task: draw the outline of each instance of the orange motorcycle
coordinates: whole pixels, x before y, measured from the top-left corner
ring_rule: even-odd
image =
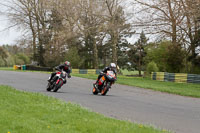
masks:
[[[94,95],[98,95],[96,94],[101,93],[101,95],[106,95],[109,90],[110,89],[111,89],[112,84],[117,80],[116,75],[113,71],[107,71],[106,75],[105,73],[100,79],[99,78],[98,85],[94,85],[93,89],[92,91]]]

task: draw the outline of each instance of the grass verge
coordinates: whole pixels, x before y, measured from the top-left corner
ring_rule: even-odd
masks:
[[[1,106],[0,113],[0,127],[1,133],[62,133],[162,133],[168,131],[155,129],[149,126],[144,126],[140,124],[134,124],[127,121],[123,121],[105,117],[105,116],[95,113],[83,108],[78,105],[64,102],[54,98],[42,95],[42,94],[26,92],[18,91],[8,86],[4,86],[0,85],[0,108]]]
[[[14,70],[13,67],[0,67],[0,70],[11,71],[24,72],[34,72],[47,73],[52,73],[47,71],[43,71],[31,70],[21,70],[17,69],[19,70]]]
[[[13,67],[0,67],[0,70],[5,70],[14,71]]]
[[[157,91],[165,92],[179,95],[200,98],[200,84],[184,83],[165,82],[161,81],[151,80],[150,78],[134,77],[121,76],[119,75],[116,83],[132,86],[139,87],[143,88],[150,89]],[[90,74],[73,74],[73,76],[75,76],[79,77],[92,79],[96,80],[98,75]]]
[[[128,71],[127,69],[122,69],[121,71],[123,76],[124,75],[139,75],[139,72],[137,71]],[[142,70],[141,72],[142,76],[144,73]]]

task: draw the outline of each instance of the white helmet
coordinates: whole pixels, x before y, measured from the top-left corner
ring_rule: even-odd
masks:
[[[116,69],[116,64],[114,63],[110,63],[110,68],[112,69]]]

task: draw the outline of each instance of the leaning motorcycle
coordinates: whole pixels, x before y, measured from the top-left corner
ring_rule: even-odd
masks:
[[[61,88],[64,83],[64,82],[68,82],[66,80],[67,73],[64,71],[59,72],[61,71],[57,72],[56,74],[52,79],[52,81],[48,82],[48,84],[46,90],[49,91],[57,92],[59,88],[60,89]]]
[[[101,95],[106,95],[109,90],[110,89],[111,89],[112,84],[117,80],[116,75],[113,71],[107,71],[106,75],[105,73],[100,79],[99,78],[98,85],[94,85],[93,89],[92,91],[94,95],[98,95],[96,94],[101,93]]]

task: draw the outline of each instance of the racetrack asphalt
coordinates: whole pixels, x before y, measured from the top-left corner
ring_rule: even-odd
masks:
[[[41,73],[37,72],[28,72],[8,71],[4,71],[0,70],[0,85],[8,85],[20,90],[40,93],[58,98],[67,102],[71,101],[70,102],[78,104],[88,109],[105,115],[106,116],[111,117],[122,120],[128,120],[134,122],[150,125],[152,125],[157,128],[169,130],[173,132],[180,133],[200,133],[200,98],[194,98],[181,96],[153,91],[151,90],[128,86],[124,85],[114,84],[111,89],[106,96],[96,95],[92,95],[92,85],[95,80],[91,80],[77,77],[72,77],[71,79],[67,79],[67,84],[64,85],[57,93],[53,92],[47,92],[46,90],[47,80],[50,74]]]

